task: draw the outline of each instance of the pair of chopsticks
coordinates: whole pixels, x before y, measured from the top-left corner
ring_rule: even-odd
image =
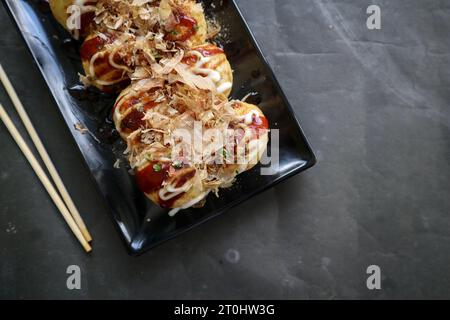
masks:
[[[56,187],[56,189],[32,152],[8,115],[0,102],[0,118],[28,161],[63,217],[71,230],[87,253],[92,250],[90,243],[92,239],[81,217],[49,156],[43,144],[29,118],[10,81],[3,68],[0,63],[0,79],[4,86],[31,139],[47,169]]]

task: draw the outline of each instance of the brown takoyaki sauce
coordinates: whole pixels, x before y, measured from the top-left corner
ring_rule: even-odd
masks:
[[[82,45],[80,49],[80,54],[82,59],[85,60],[90,60],[94,54],[95,55],[98,52],[102,50],[105,45],[114,42],[115,38],[114,35],[110,34],[105,34],[106,38],[100,37],[98,36],[85,41]]]
[[[121,125],[122,130],[129,133],[139,129],[141,127],[145,127],[145,120],[143,120],[145,112],[158,105],[158,103],[154,101],[154,99],[149,92],[146,92],[139,96],[131,97],[122,102],[120,106],[120,112],[124,112],[139,103],[143,104],[139,109],[135,108],[122,120]],[[117,105],[126,97],[121,97],[115,105],[113,109],[113,113]]]
[[[196,34],[198,27],[197,21],[193,18],[180,11],[174,13],[176,21],[177,22],[174,29],[170,30],[166,36],[166,39],[170,41],[186,41],[194,35]]]
[[[161,164],[157,162],[150,162],[146,167],[141,170],[137,171],[135,176],[136,180],[138,186],[141,191],[147,194],[157,191],[162,187],[163,182],[167,179],[170,166],[167,164]],[[166,201],[159,198],[157,203],[163,208],[170,208],[174,206],[175,201],[182,197],[184,193],[182,193]],[[155,170],[155,166],[157,166],[158,170]]]
[[[164,164],[152,161],[144,168],[136,172],[135,176],[138,186],[140,190],[148,194],[157,191],[162,187],[163,183],[169,177],[170,165],[166,163]],[[185,168],[184,171],[179,173],[179,176],[174,187],[179,188],[181,187],[196,175],[196,171],[194,168]],[[172,208],[175,202],[182,197],[185,193],[184,192],[168,200],[163,200],[160,198],[158,199],[158,203],[161,207],[166,208]]]
[[[179,176],[175,186],[176,188],[180,188],[196,175],[196,170],[193,168],[185,168],[187,169],[183,169],[183,171],[178,174]],[[178,195],[168,200],[162,200],[160,197],[158,203],[161,207],[166,208],[173,208],[176,201],[182,197],[185,193],[186,192],[183,192]]]
[[[187,168],[185,172],[186,173],[182,173],[180,178],[178,179],[176,184],[175,187],[178,188],[182,187],[185,183],[194,177],[196,173],[196,170],[193,168]]]
[[[157,162],[150,162],[146,167],[142,169],[137,171],[135,175],[136,181],[140,190],[148,194],[157,190],[161,187],[168,175],[169,167],[168,165],[162,165]],[[155,170],[156,167],[160,170]]]
[[[91,28],[91,24],[93,21],[95,17],[95,12],[91,11],[92,12],[87,12],[82,14],[80,17],[80,30],[81,34],[86,35],[87,35],[89,31]],[[94,2],[89,2],[84,5],[94,5],[95,7],[96,3]]]
[[[122,121],[121,125],[121,129],[124,131],[132,132],[137,130],[141,127],[145,126],[145,122],[143,119],[145,115],[144,113],[136,109],[133,109]]]

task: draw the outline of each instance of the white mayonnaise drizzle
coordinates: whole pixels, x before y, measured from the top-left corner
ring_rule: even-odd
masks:
[[[103,86],[112,85],[121,82],[124,78],[123,74],[120,79],[110,81],[98,80],[95,71],[95,65],[94,67],[95,62],[99,57],[103,57],[106,52],[96,52],[92,57],[90,61],[89,70],[90,75],[94,82],[99,85],[105,85]]]
[[[208,192],[205,192],[200,195],[179,208],[175,208],[169,211],[168,215],[172,217],[174,216],[181,210],[183,210],[191,207],[201,201],[208,195],[210,191],[206,191]]]
[[[232,83],[230,82],[225,82],[223,83],[217,87],[217,92],[219,93],[223,93],[232,88]]]
[[[116,46],[112,51],[109,55],[109,64],[115,68],[121,70],[123,70],[130,73],[132,72],[132,70],[126,66],[115,63],[114,58],[116,54],[116,53],[120,47],[118,46]]]
[[[251,110],[250,112],[244,115],[239,117],[240,120],[244,120],[244,123],[248,125],[252,124],[253,122],[253,117],[254,115],[258,117],[260,116],[260,114],[259,112],[255,110]]]
[[[174,198],[179,195],[183,193],[188,191],[192,186],[192,184],[191,180],[187,181],[186,181],[184,185],[180,187],[177,188],[170,184],[159,190],[159,196],[163,201],[167,201]]]
[[[196,63],[192,68],[193,72],[204,75],[211,80],[216,84],[217,92],[219,93],[223,93],[228,90],[232,87],[232,83],[228,81],[221,83],[222,79],[222,75],[218,71],[208,68],[203,68],[207,63],[211,61],[211,57],[205,57],[199,52],[194,49],[191,53],[197,57],[198,59]]]
[[[123,104],[126,99],[125,96],[124,99],[123,97],[115,107],[114,110],[114,115],[115,119],[118,119],[116,120],[120,121],[122,120],[122,116],[120,110],[121,105]]]
[[[128,93],[124,95],[119,97],[119,101],[117,103],[114,109],[114,117],[116,120],[121,122],[125,116],[126,115],[122,115],[121,111],[121,107],[123,103],[124,103],[128,100],[136,96],[137,95],[131,95]]]

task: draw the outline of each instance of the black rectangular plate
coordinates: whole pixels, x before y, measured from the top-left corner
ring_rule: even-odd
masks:
[[[110,119],[110,111],[115,98],[93,91],[80,90],[78,72],[81,72],[81,63],[78,54],[79,43],[73,40],[54,20],[44,0],[5,0],[6,4],[41,71],[72,134],[109,208],[115,223],[120,231],[131,254],[138,255],[153,247],[218,215],[238,204],[290,177],[314,165],[316,160],[288,102],[234,1],[230,0],[202,0],[208,16],[216,18],[223,28],[225,35],[217,41],[223,46],[233,68],[235,77],[232,97],[241,98],[250,92],[257,92],[251,98],[253,103],[257,103],[269,120],[271,129],[279,129],[280,159],[279,169],[274,175],[261,176],[259,167],[239,176],[235,185],[229,189],[221,190],[220,197],[210,196],[203,208],[184,210],[171,219],[166,211],[153,204],[137,189],[122,153],[124,145],[114,132]],[[89,129],[90,134],[81,134],[72,127],[79,122]],[[118,158],[122,159],[121,169],[115,169],[114,164]]]

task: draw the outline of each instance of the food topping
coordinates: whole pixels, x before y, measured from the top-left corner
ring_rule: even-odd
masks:
[[[268,121],[258,108],[236,101],[228,101],[227,95],[232,87],[232,75],[223,72],[223,68],[229,65],[223,49],[205,42],[207,33],[211,37],[221,29],[213,22],[214,30],[207,30],[202,6],[193,0],[98,0],[93,21],[93,32],[81,46],[80,52],[87,75],[80,78],[87,85],[94,85],[102,89],[128,81],[131,85],[122,92],[112,110],[117,130],[126,141],[127,147],[125,151],[140,189],[164,208],[173,208],[171,214],[202,202],[211,191],[217,194],[219,189],[229,187],[238,174],[248,169],[252,161],[260,159],[258,143],[267,144]]]

